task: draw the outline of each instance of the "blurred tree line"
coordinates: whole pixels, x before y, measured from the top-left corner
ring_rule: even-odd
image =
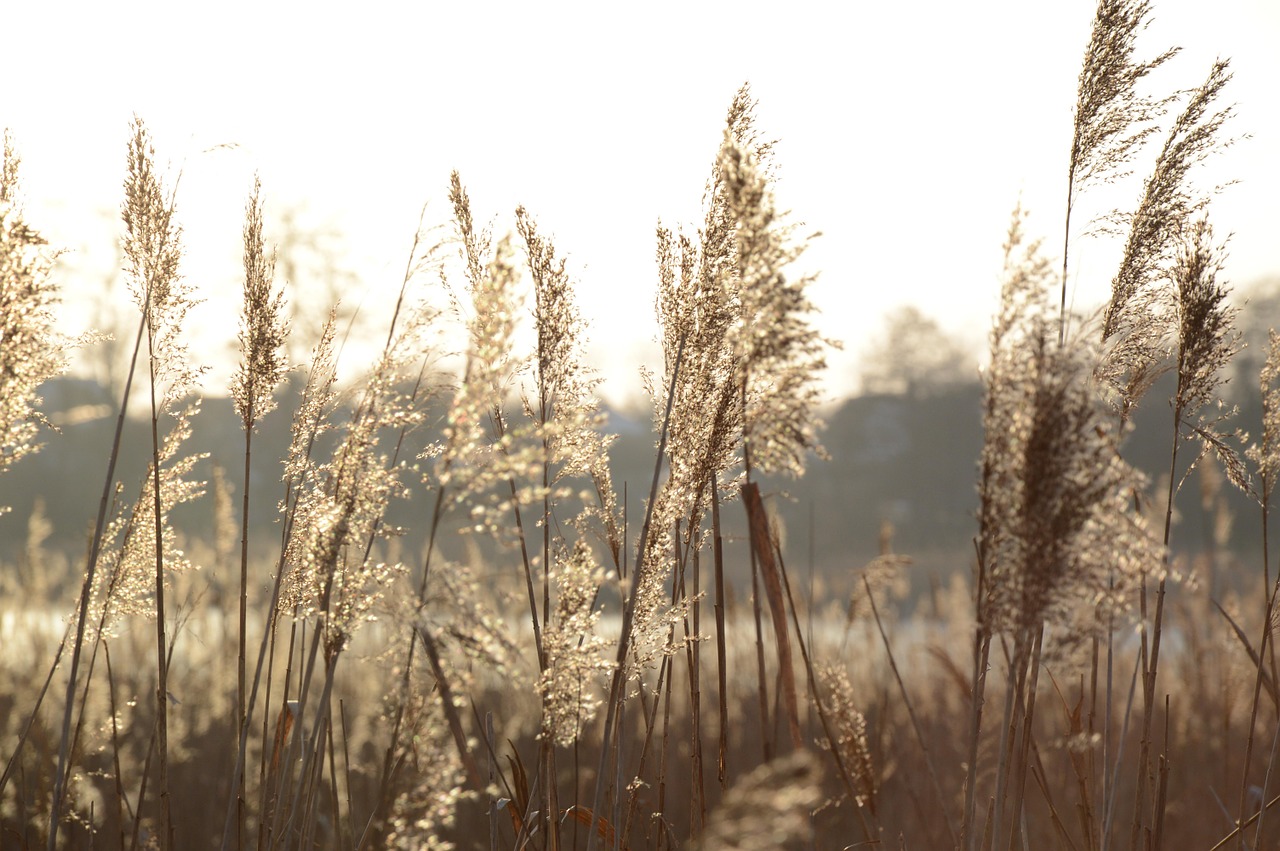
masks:
[[[888,531],[895,550],[946,570],[970,569],[976,510],[976,465],[982,443],[981,420],[982,392],[975,354],[915,307],[893,313],[864,360],[864,392],[829,411],[823,441],[830,457],[813,461],[804,479],[769,481],[773,507],[787,534],[787,557],[791,565],[835,576],[860,567],[882,549]],[[52,427],[43,433],[44,450],[22,462],[0,481],[0,504],[13,510],[0,517],[0,572],[7,586],[30,583],[34,574],[63,573],[52,581],[61,585],[78,575],[106,468],[118,400],[99,380],[67,377],[44,386],[44,411]],[[1191,557],[1231,550],[1244,560],[1260,546],[1258,511],[1248,498],[1220,482],[1210,465],[1184,488],[1174,549]],[[207,497],[175,511],[175,521],[190,541],[210,542],[215,528],[214,467],[237,472],[243,464],[241,427],[228,398],[208,397],[195,421],[190,450],[210,453],[199,474],[211,483]],[[255,441],[252,502],[258,509],[251,538],[266,548],[278,543],[277,513],[271,509],[282,498],[281,464],[289,445],[290,419],[304,377],[297,371],[281,390],[280,410],[265,420]],[[1280,316],[1279,278],[1254,289],[1238,321],[1247,346],[1232,364],[1231,386],[1238,427],[1256,435],[1262,418],[1258,378],[1268,325]],[[650,412],[608,410],[609,430],[619,435],[612,458],[615,483],[624,488],[632,535],[639,529],[655,451]],[[1172,414],[1155,401],[1138,411],[1125,447],[1130,460],[1147,473],[1154,489],[1166,474]],[[126,489],[136,488],[145,467],[149,435],[145,421],[128,421],[118,470]],[[398,545],[405,554],[418,551],[428,521],[427,500],[397,504],[390,520],[409,530]],[[725,513],[731,546],[746,526],[734,511]],[[429,428],[439,428],[448,398],[437,397]],[[474,542],[445,542],[453,557],[464,558]],[[225,476],[233,493],[240,492],[239,472]],[[417,438],[423,444],[439,435],[432,433]]]

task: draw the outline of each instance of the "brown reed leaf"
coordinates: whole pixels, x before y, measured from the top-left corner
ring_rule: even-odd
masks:
[[[802,748],[795,674],[780,569],[774,554],[775,547],[768,517],[755,482],[748,482],[743,486],[742,493],[748,519],[752,548],[763,577],[773,623],[779,669],[780,685],[792,743],[797,750]]]

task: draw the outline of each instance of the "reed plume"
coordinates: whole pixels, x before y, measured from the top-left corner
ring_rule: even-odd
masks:
[[[59,302],[57,286],[50,277],[57,254],[50,250],[45,239],[25,221],[20,201],[19,168],[20,160],[7,129],[3,137],[3,157],[0,163],[0,475],[40,447],[36,440],[41,419],[37,411],[40,385],[65,370],[67,344],[54,330],[54,309]]]
[[[266,251],[263,234],[264,216],[260,179],[255,177],[253,190],[246,205],[243,233],[243,255],[244,279],[239,333],[241,358],[230,387],[232,400],[246,430],[252,430],[259,419],[275,409],[274,392],[288,367],[283,353],[290,325],[284,314],[285,305],[283,288],[274,285],[275,258]]]
[[[876,769],[868,739],[866,717],[857,707],[854,688],[846,669],[828,665],[820,668],[816,674],[831,725],[831,740],[821,738],[818,743],[821,748],[839,751],[839,760],[848,770],[852,784],[853,804],[868,811],[872,819],[876,816],[880,777]]]
[[[1239,454],[1228,442],[1224,426],[1233,411],[1220,399],[1227,365],[1241,347],[1241,337],[1234,324],[1238,309],[1228,303],[1229,290],[1222,278],[1225,246],[1213,243],[1213,231],[1206,218],[1200,218],[1183,234],[1173,271],[1175,305],[1178,333],[1176,372],[1178,379],[1174,399],[1175,419],[1190,437],[1202,442],[1204,450],[1215,454],[1232,484],[1247,492],[1252,489]]]
[[[1273,492],[1280,477],[1280,336],[1273,328],[1268,331],[1268,348],[1259,378],[1259,385],[1263,406],[1260,440],[1247,450],[1248,457],[1255,464],[1257,471],[1257,493],[1260,500],[1266,498]]]
[[[116,636],[121,618],[156,618],[154,568],[157,556],[155,505],[152,492],[155,472],[150,468],[139,484],[136,496],[118,505],[116,515],[106,528],[98,584],[90,607],[87,637],[94,641]],[[175,413],[174,425],[165,436],[160,455],[160,501],[162,506],[160,550],[165,554],[166,584],[175,576],[196,567],[178,546],[177,532],[170,519],[173,508],[205,496],[207,483],[194,477],[197,465],[208,458],[208,453],[183,453],[192,433],[193,421],[201,406],[196,401],[186,408]]]
[[[1112,281],[1111,296],[1104,311],[1101,332],[1107,351],[1097,370],[1099,377],[1115,389],[1117,407],[1125,416],[1165,370],[1171,344],[1179,331],[1170,324],[1175,314],[1168,285],[1183,236],[1191,228],[1193,220],[1209,199],[1190,184],[1192,168],[1231,141],[1221,139],[1223,126],[1233,113],[1232,106],[1218,107],[1216,103],[1231,78],[1226,60],[1215,61],[1204,83],[1190,93],[1186,105],[1173,122],[1134,213],[1128,219],[1127,236],[1120,265]]]
[[[563,748],[573,744],[584,728],[594,717],[602,702],[601,681],[614,667],[602,654],[608,642],[595,632],[600,613],[595,604],[605,577],[590,547],[583,541],[577,541],[572,551],[559,555],[553,578],[556,593],[554,615],[545,628],[544,637],[547,665],[537,684],[543,703],[542,734]]]
[[[1145,142],[1159,129],[1152,123],[1168,101],[1141,95],[1137,86],[1144,78],[1178,53],[1178,48],[1168,49],[1150,60],[1139,61],[1134,58],[1137,37],[1150,24],[1151,4],[1146,0],[1099,0],[1078,82],[1069,165],[1070,190],[1073,196],[1092,183],[1104,182],[1123,177]]]
[[[1151,569],[1149,536],[1140,518],[1124,507],[1140,476],[1119,458],[1116,427],[1096,392],[1092,376],[1098,352],[1080,341],[1064,348],[1051,339],[1050,267],[1037,242],[1026,244],[1022,212],[1015,212],[1006,244],[1000,309],[991,333],[990,362],[985,374],[984,442],[980,488],[980,552],[984,574],[980,621],[989,631],[1024,631],[1064,616],[1070,600],[1085,604],[1105,599],[1118,603],[1113,582],[1122,587]]]
[[[1059,645],[1105,633],[1112,615],[1126,606],[1129,592],[1160,564],[1158,550],[1142,516],[1132,510],[1132,494],[1141,487],[1141,478],[1120,456],[1116,422],[1093,382],[1099,350],[1081,341],[1059,345],[1049,299],[1051,272],[1036,243],[1024,244],[1022,211],[1017,209],[1006,241],[1001,306],[991,333],[990,363],[985,374],[984,434],[979,491],[978,631],[974,679],[975,698],[965,822],[970,843],[975,839],[973,800],[985,661],[992,636],[1005,635],[1010,641],[1009,668],[994,805],[989,825],[999,843],[1002,829],[1019,823],[1031,744],[1036,690],[1047,625],[1061,625]]]
[[[593,394],[600,380],[584,364],[585,326],[576,306],[573,283],[551,240],[539,232],[534,220],[522,206],[516,210],[516,229],[523,242],[533,287],[533,316],[536,339],[534,389],[524,397],[525,414],[541,447],[540,469],[543,656],[538,686],[542,699],[542,739],[540,769],[545,786],[544,809],[550,814],[559,810],[555,745],[565,747],[576,742],[586,723],[593,719],[601,703],[600,681],[614,666],[602,653],[608,643],[594,632],[600,614],[596,604],[607,577],[619,577],[623,567],[621,525],[609,467],[608,450],[614,438],[603,435],[604,420]],[[557,512],[572,505],[570,481],[584,478],[591,480],[594,493],[583,491],[578,515],[570,520],[578,539],[570,543],[563,533],[553,535]],[[614,570],[602,571],[587,536],[598,536],[606,547]],[[546,829],[554,834],[561,828],[549,820]],[[531,598],[531,614],[537,618],[537,607]]]
[[[468,296],[466,301],[450,290],[454,311],[467,325],[468,344],[462,378],[448,408],[442,441],[426,450],[422,457],[435,459],[430,473],[451,506],[463,506],[475,501],[467,527],[471,532],[506,536],[506,501],[494,489],[515,475],[528,472],[537,461],[525,452],[517,454],[506,406],[507,396],[523,363],[514,350],[514,337],[518,321],[517,272],[510,240],[502,239],[494,246],[490,232],[474,225],[469,197],[456,171],[451,175],[450,196]]]
[[[747,478],[752,469],[801,475],[810,452],[820,452],[817,379],[825,367],[824,348],[833,344],[820,336],[809,322],[814,310],[806,291],[814,276],[791,274],[805,247],[787,213],[777,208],[773,191],[772,143],[761,139],[754,123],[756,103],[745,85],[736,94],[727,113],[725,131],[704,196],[705,218],[696,241],[661,226],[657,230],[659,278],[658,307],[665,363],[660,398],[670,395],[668,458],[671,471],[654,511],[654,529],[669,530],[679,517],[696,530],[707,507],[713,480],[740,463]],[[664,531],[651,539],[645,558],[646,573],[638,577],[637,634],[655,643],[663,622],[653,618],[662,606],[657,588],[670,571],[668,535]],[[739,483],[728,481],[721,489],[731,497]]]
[[[573,283],[549,238],[539,233],[535,221],[522,206],[516,210],[516,229],[524,244],[533,287],[536,342],[536,398],[526,400],[526,414],[537,423],[544,442],[543,484],[548,498],[561,505],[569,495],[563,488],[574,479],[589,479],[594,493],[583,495],[583,506],[575,522],[581,534],[596,534],[605,545],[615,570],[620,569],[623,545],[618,505],[609,464],[609,451],[616,437],[604,433],[605,420],[595,394],[601,380],[585,363],[585,324],[576,305]]]
[[[394,534],[396,530],[381,523],[391,500],[405,494],[400,466],[393,464],[383,443],[386,431],[418,424],[423,416],[416,400],[398,388],[405,377],[400,367],[421,357],[418,339],[428,315],[413,321],[381,357],[366,380],[357,403],[330,458],[306,472],[308,484],[299,497],[296,526],[290,540],[288,601],[302,617],[317,617],[323,629],[326,653],[335,655],[345,648],[353,632],[368,619],[395,577],[404,572],[404,565],[384,563],[370,557],[369,543],[380,536]],[[309,405],[319,414],[320,396]],[[295,442],[314,439],[296,435]]]
[[[730,334],[743,401],[743,453],[747,469],[800,475],[804,471],[808,453],[818,448],[816,433],[820,425],[815,412],[821,399],[817,381],[826,364],[823,351],[833,344],[820,336],[809,321],[817,311],[806,293],[814,275],[791,275],[795,264],[804,252],[807,240],[797,240],[797,228],[775,204],[767,146],[758,145],[750,135],[744,138],[729,128],[717,162],[724,185],[728,216],[734,224],[733,261],[739,289],[739,314]],[[744,88],[738,98],[749,96]]]
[[[809,814],[819,801],[816,763],[807,753],[799,752],[757,768],[732,787],[714,813],[696,847],[702,851],[714,851],[718,849],[740,849],[746,851],[773,849],[796,849],[807,847],[810,840]]]
[[[1138,84],[1177,53],[1177,48],[1170,49],[1149,60],[1140,62],[1134,58],[1137,37],[1148,26],[1151,9],[1147,0],[1099,0],[1079,77],[1068,168],[1068,182],[1064,228],[1061,297],[1059,320],[1059,343],[1065,343],[1067,314],[1067,279],[1072,216],[1079,198],[1091,185],[1111,182],[1127,176],[1127,170],[1151,136],[1159,130],[1155,122],[1171,99],[1156,99],[1139,93]]]
[[[241,532],[237,675],[237,720],[241,734],[249,721],[247,714],[247,628],[252,437],[260,419],[275,408],[274,392],[285,372],[284,348],[288,333],[288,321],[283,317],[284,303],[283,289],[273,287],[274,257],[266,254],[263,236],[263,209],[260,180],[255,176],[253,191],[247,204],[243,229],[243,257],[244,277],[239,336],[241,358],[230,388],[232,400],[243,427],[245,444],[241,507]],[[243,778],[241,774],[237,797],[244,799]],[[243,805],[236,825],[243,826]]]

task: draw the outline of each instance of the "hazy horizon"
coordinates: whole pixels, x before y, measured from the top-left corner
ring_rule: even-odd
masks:
[[[822,332],[845,346],[829,355],[828,393],[839,399],[857,390],[858,359],[894,308],[913,303],[977,353],[995,303],[1001,244],[1012,207],[1021,201],[1051,257],[1060,254],[1065,166],[1076,82],[1093,3],[1034,9],[1003,0],[963,9],[939,2],[845,13],[825,6],[734,6],[735,14],[659,5],[641,16],[576,6],[426,9],[373,6],[353,20],[290,8],[126,15],[88,7],[69,31],[36,5],[16,10],[16,64],[39,71],[7,96],[0,123],[11,128],[20,155],[29,218],[55,246],[68,249],[67,325],[74,332],[100,324],[94,300],[113,264],[128,123],[136,111],[155,135],[158,161],[170,163],[187,253],[182,270],[206,302],[193,317],[193,355],[214,367],[204,390],[218,394],[229,372],[240,293],[240,226],[254,173],[263,180],[268,240],[292,233],[320,244],[289,284],[294,301],[321,300],[317,264],[328,263],[348,307],[358,306],[374,330],[393,302],[422,205],[427,226],[447,223],[447,175],[458,168],[480,218],[499,235],[514,228],[513,209],[523,203],[569,261],[607,399],[621,405],[642,392],[637,366],[656,361],[654,229],[657,224],[697,229],[701,197],[729,100],[742,81],[751,82],[764,134],[778,139],[779,199],[807,228],[820,232],[801,268],[822,273],[811,291]],[[1280,79],[1280,9],[1257,0],[1224,2],[1209,17],[1191,0],[1156,3],[1153,23],[1138,41],[1139,56],[1183,45],[1152,88],[1196,86],[1217,54],[1231,57],[1235,76],[1226,93],[1238,110],[1227,131],[1242,140],[1196,176],[1204,187],[1241,179],[1214,199],[1213,218],[1219,234],[1232,234],[1226,275],[1240,291],[1280,273],[1270,235],[1280,231],[1280,170],[1267,152],[1280,149],[1274,90]],[[1070,278],[1074,304],[1082,309],[1099,303],[1109,283],[1114,243],[1077,241]],[[1084,198],[1077,233],[1091,215],[1136,201],[1136,183]],[[43,32],[56,32],[64,62],[49,64]],[[125,55],[117,47],[125,37],[139,48]]]

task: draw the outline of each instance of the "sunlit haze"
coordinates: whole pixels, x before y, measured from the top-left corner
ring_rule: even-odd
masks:
[[[269,237],[287,211],[299,226],[319,230],[355,288],[343,297],[373,317],[392,304],[423,204],[428,224],[446,224],[449,171],[459,170],[478,218],[500,233],[513,228],[515,205],[524,204],[569,260],[607,396],[620,402],[641,392],[637,366],[654,358],[654,229],[658,222],[694,230],[726,109],[740,83],[751,82],[763,133],[778,140],[779,200],[820,237],[803,260],[822,274],[812,292],[823,332],[845,344],[831,356],[830,395],[857,391],[857,360],[894,306],[913,302],[978,352],[995,299],[1002,241],[1011,210],[1020,198],[1051,255],[1060,252],[1068,146],[1077,79],[1093,3],[947,2],[916,3],[379,4],[128,4],[21,4],[3,13],[5,66],[11,74],[0,109],[22,157],[28,217],[53,243],[72,251],[65,285],[72,331],[95,324],[85,298],[112,265],[129,121],[138,113],[155,136],[158,159],[181,174],[177,203],[187,249],[184,272],[206,301],[193,325],[193,354],[214,366],[205,390],[224,387],[240,290],[240,227],[255,171],[263,181]],[[1212,203],[1217,232],[1233,233],[1227,274],[1239,290],[1280,271],[1280,165],[1280,5],[1271,0],[1164,0],[1137,48],[1140,57],[1180,44],[1185,50],[1161,71],[1156,91],[1197,86],[1216,55],[1230,56],[1235,77],[1224,97],[1238,106],[1227,134],[1245,138],[1210,162],[1196,180],[1206,187],[1238,179]],[[1115,246],[1085,242],[1073,251],[1072,294],[1078,309],[1097,304],[1106,290]],[[1113,197],[1089,196],[1084,217],[1133,202],[1137,186],[1124,184]],[[304,271],[289,283],[291,300],[323,297]]]

